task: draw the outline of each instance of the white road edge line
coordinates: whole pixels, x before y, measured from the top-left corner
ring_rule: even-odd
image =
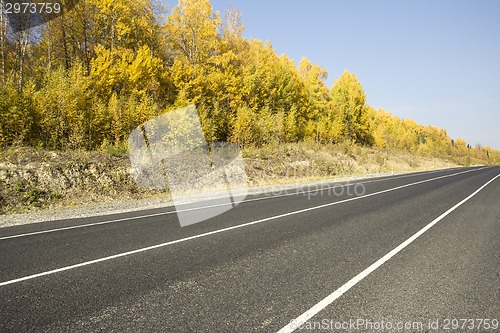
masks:
[[[373,196],[424,183],[436,180],[470,172],[479,169],[473,169],[449,175],[442,176],[399,186],[397,187],[343,200],[290,212],[238,225],[225,228],[204,233],[155,245],[126,252],[72,265],[19,278],[3,282],[0,283],[0,287],[28,280],[61,272],[98,263],[147,251],[160,248],[179,243],[216,234],[223,233],[232,230],[241,228],[284,217],[294,215],[327,207],[333,206],[339,204]]]
[[[499,177],[500,177],[500,174],[498,174],[467,197],[449,209],[424,227],[398,246],[357,275],[308,310],[298,317],[291,320],[289,324],[283,327],[278,333],[289,333],[293,332],[304,324],[310,319],[324,309],[366,277],[390,259],[401,251],[428,230],[448,215],[473,197],[488,185]]]
[[[91,223],[67,227],[57,228],[8,236],[0,237],[0,240],[4,240],[23,237],[55,232],[89,227],[127,221],[172,214],[179,212],[181,212],[211,208],[227,205],[232,205],[232,203],[221,203],[223,204],[210,205],[186,209],[176,210],[166,212],[151,214],[137,216]],[[242,203],[264,200],[282,197],[304,194],[310,193],[316,191],[325,191],[330,189],[348,187],[356,184],[345,184],[341,186],[337,185],[311,190],[303,191],[303,190],[292,193],[288,193],[243,200]],[[447,171],[446,170],[436,170],[425,172],[418,172],[407,175],[396,176],[382,179],[378,179],[357,183],[358,184],[365,184],[403,178],[412,177],[420,175],[425,175],[442,171]],[[481,170],[482,168],[475,170]]]

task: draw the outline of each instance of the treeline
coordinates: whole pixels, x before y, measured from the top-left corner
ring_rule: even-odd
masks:
[[[471,147],[460,139],[453,141],[444,130],[419,125],[412,121],[399,119],[365,104],[365,93],[355,75],[346,70],[330,89],[324,84],[328,71],[303,57],[298,66],[285,55],[278,56],[270,43],[242,37],[243,27],[238,10],[229,10],[223,15],[213,11],[209,0],[182,0],[170,11],[152,0],[80,0],[72,10],[43,26],[14,34],[9,28],[3,15],[0,27],[0,146],[27,145],[50,149],[83,149],[92,150],[111,145],[123,145],[132,129],[155,116],[174,108],[194,103],[198,108],[207,141],[230,141],[245,145],[254,145],[311,140],[323,143],[368,145],[408,150],[417,153],[460,159],[464,163],[477,159],[499,163],[500,153],[489,148]]]

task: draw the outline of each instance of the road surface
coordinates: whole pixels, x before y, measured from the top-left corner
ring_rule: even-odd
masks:
[[[298,332],[302,331],[337,332],[379,331],[432,332],[499,332],[500,306],[500,167],[476,167],[417,173],[345,183],[333,183],[319,192],[313,189],[267,195],[250,196],[236,208],[205,222],[181,228],[172,207],[117,215],[31,224],[0,229],[0,332]]]

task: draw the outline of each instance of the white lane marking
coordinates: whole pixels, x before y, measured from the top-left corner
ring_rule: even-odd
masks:
[[[57,228],[26,233],[0,237],[0,240],[4,240],[23,237],[75,229],[102,225],[126,221],[147,218],[172,214],[179,212],[181,212],[211,208],[227,205],[232,205],[232,203],[224,203],[220,204],[210,205],[199,207],[170,211],[159,213],[117,219],[98,222],[88,223],[80,225]],[[297,190],[297,192],[273,195],[244,200],[242,203],[256,201],[265,200],[282,197],[306,194],[308,193],[325,191],[331,189],[337,188],[337,189],[345,187],[354,186],[357,184],[365,184],[403,178],[412,177],[420,175],[425,175],[442,171],[447,171],[445,170],[435,170],[433,171],[413,173],[408,175],[396,176],[382,179],[378,179],[352,184],[337,185],[321,188],[310,190]],[[484,168],[474,170],[477,171]],[[446,169],[450,171],[454,169]]]
[[[308,310],[298,317],[290,321],[290,323],[282,328],[278,333],[289,333],[293,332],[321,311],[332,303],[350,289],[390,259],[401,251],[428,230],[452,212],[473,197],[488,185],[499,177],[500,177],[500,174],[498,174],[467,197],[449,209],[417,232],[412,236],[388,253],[357,275]]]
[[[57,273],[93,264],[114,259],[139,253],[195,239],[226,232],[232,230],[241,228],[280,218],[298,214],[336,205],[389,192],[416,185],[432,181],[470,172],[474,170],[468,170],[454,174],[447,175],[403,185],[397,187],[376,192],[335,202],[312,207],[278,215],[246,223],[217,230],[196,235],[163,243],[122,253],[101,258],[73,265],[68,266],[23,277],[3,282],[0,283],[0,286],[3,286],[40,277]]]
[[[17,238],[35,235],[55,232],[82,228],[101,225],[114,223],[131,220],[138,219],[146,218],[171,214],[176,212],[174,211],[169,211],[167,212],[157,213],[153,214],[143,215],[134,217],[130,217],[112,220],[98,222],[90,223],[79,225],[67,227],[57,228],[45,230],[14,235],[2,237],[1,236],[0,240],[4,240],[8,239]]]

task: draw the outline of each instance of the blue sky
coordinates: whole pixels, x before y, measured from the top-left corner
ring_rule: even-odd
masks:
[[[327,82],[329,88],[345,69],[355,73],[363,86],[367,97],[367,103],[377,108],[382,108],[401,118],[411,118],[422,124],[445,128],[453,138],[461,137],[473,145],[480,143],[500,150],[500,1],[422,0],[407,1],[385,0],[323,1],[249,0],[211,0],[212,6],[223,14],[228,7],[240,9],[245,27],[244,36],[270,41],[279,54],[285,53],[297,62],[304,56],[329,70]],[[176,4],[175,0],[164,1],[170,8]]]

